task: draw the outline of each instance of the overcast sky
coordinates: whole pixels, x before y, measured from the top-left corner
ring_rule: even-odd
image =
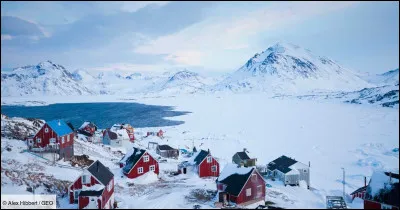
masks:
[[[46,60],[51,60],[72,70],[79,68],[108,70],[153,71],[185,67],[200,72],[230,72],[236,70],[257,52],[260,52],[279,41],[289,42],[311,50],[315,54],[329,57],[352,70],[363,72],[379,73],[399,67],[399,2],[177,2],[7,2],[1,1],[1,69],[8,69],[29,64],[33,65]]]

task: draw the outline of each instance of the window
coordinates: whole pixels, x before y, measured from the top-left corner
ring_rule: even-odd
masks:
[[[138,174],[142,174],[143,172],[143,167],[139,167],[138,170]]]
[[[62,138],[62,144],[66,143],[65,142],[65,140],[63,136]]]
[[[246,196],[251,196],[251,188],[247,188],[249,189],[246,189]]]
[[[45,131],[46,134],[47,132],[48,134],[49,130],[46,126]]]
[[[82,184],[89,184],[90,182],[90,176],[86,175],[83,175],[82,178]]]
[[[155,171],[155,165],[151,165],[149,169],[151,171]]]
[[[37,143],[41,143],[41,138],[37,138]]]
[[[308,170],[304,169],[303,172],[306,173],[307,171]]]
[[[217,166],[215,165],[214,164],[211,168],[212,173],[213,172],[217,172]]]
[[[70,140],[70,135],[67,135],[67,142],[71,141]]]
[[[143,156],[144,162],[149,162],[149,157],[150,156],[147,155]]]
[[[392,209],[392,206],[384,204],[381,204],[381,209]]]
[[[213,157],[209,156],[207,158],[207,163],[211,163],[212,162],[212,158]]]
[[[251,176],[251,180],[254,182],[258,181],[257,180],[257,175],[256,174],[252,174]]]

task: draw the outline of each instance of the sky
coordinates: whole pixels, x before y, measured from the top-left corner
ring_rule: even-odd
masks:
[[[208,73],[223,73],[232,72],[244,65],[246,61],[256,53],[264,50],[278,42],[289,42],[311,50],[314,54],[331,58],[347,68],[359,72],[381,73],[399,67],[399,2],[171,2],[163,1],[129,2],[15,2],[1,1],[1,70],[7,70],[21,66],[37,64],[42,61],[50,60],[66,67],[72,71],[76,69],[122,71],[162,71],[180,68],[186,68],[194,71]]]

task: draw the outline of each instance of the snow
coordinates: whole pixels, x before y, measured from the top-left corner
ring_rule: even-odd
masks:
[[[364,207],[364,200],[360,198],[356,197],[352,202],[348,204],[349,207],[353,209],[363,209]]]
[[[82,191],[99,191],[105,188],[103,187],[105,186],[98,184],[96,184],[91,186],[87,187],[89,186],[82,185]]]
[[[86,209],[98,209],[98,204],[97,199],[91,198],[89,198],[89,204],[85,207],[83,208]]]
[[[184,161],[192,162],[198,153],[189,158],[181,154],[177,161],[169,158],[167,162],[159,163],[160,169],[159,179],[153,173],[131,180],[124,176],[118,164],[122,157],[117,151],[125,152],[133,147],[146,148],[149,141],[166,144],[176,148],[192,148],[193,144],[198,151],[210,149],[213,156],[218,158],[222,171],[220,178],[224,178],[233,173],[245,173],[250,168],[231,168],[232,155],[246,147],[252,154],[252,158],[257,158],[257,165],[264,165],[284,154],[306,162],[311,161],[310,174],[311,190],[307,189],[306,184],[301,182],[299,187],[284,186],[280,181],[265,180],[272,186],[267,188],[266,200],[275,202],[277,206],[285,208],[325,208],[325,196],[330,195],[342,195],[342,166],[346,171],[346,192],[352,192],[364,184],[364,176],[370,177],[373,171],[398,171],[399,161],[399,128],[398,107],[390,108],[360,104],[343,103],[344,100],[358,99],[366,103],[370,100],[369,95],[376,96],[392,90],[392,86],[377,87],[353,92],[343,92],[343,89],[355,89],[360,86],[363,88],[371,86],[356,75],[328,59],[313,55],[309,51],[293,46],[284,44],[275,46],[250,60],[256,71],[252,74],[253,68],[243,68],[218,85],[223,91],[217,92],[200,91],[199,86],[189,87],[190,83],[196,81],[199,75],[181,72],[173,81],[167,82],[175,74],[152,75],[142,74],[130,75],[129,79],[114,72],[95,75],[76,76],[71,84],[84,83],[99,92],[104,91],[111,95],[96,95],[65,97],[60,95],[65,94],[74,95],[73,89],[61,90],[52,86],[48,95],[39,97],[28,91],[21,96],[2,96],[2,105],[9,104],[39,105],[57,103],[90,102],[129,102],[133,101],[153,105],[166,105],[192,113],[176,117],[166,117],[166,119],[181,120],[186,123],[177,126],[135,129],[136,133],[145,133],[150,130],[164,130],[167,134],[163,140],[157,137],[142,138],[138,136],[134,143],[130,143],[120,148],[98,145],[76,139],[73,150],[76,155],[86,154],[93,160],[99,160],[115,174],[115,198],[120,208],[190,208],[198,202],[189,201],[185,198],[193,190],[199,189],[216,190],[215,178],[201,179],[194,173],[170,177],[170,172],[176,172],[178,164]],[[26,144],[21,141],[1,137],[1,151],[2,169],[9,170],[20,167],[29,172],[50,175],[57,179],[73,182],[82,172],[81,168],[68,167],[68,162],[59,161],[55,166],[51,162],[28,153],[20,152],[26,148]],[[305,74],[290,72],[285,66],[261,65],[273,51],[282,55],[310,61],[317,67],[316,73],[304,78]],[[25,183],[19,186],[2,171],[2,191],[19,194],[27,193]],[[52,74],[45,69],[37,70],[35,66],[13,72],[29,77],[28,81],[34,81],[33,76],[44,77],[40,73],[59,79],[64,71]],[[2,78],[2,93],[17,93],[16,82],[11,79],[3,85]],[[297,98],[296,94],[310,91],[314,91],[307,101]],[[339,92],[320,94],[315,89],[334,89],[339,88]],[[202,207],[213,208],[214,199],[201,203]],[[270,97],[289,92],[292,97]],[[43,170],[24,165],[37,163]],[[71,207],[63,198],[60,202],[63,207]],[[46,63],[41,66],[51,69],[53,65]],[[377,181],[388,178],[375,175]],[[273,66],[281,78],[276,79]],[[147,150],[152,156],[159,157],[151,150]],[[298,169],[305,167],[299,164],[292,167]],[[243,84],[250,89],[247,93],[240,92],[246,89]],[[378,183],[372,183],[375,188],[382,186]],[[158,90],[153,93],[145,92],[149,90]],[[185,94],[197,90],[196,94]],[[12,147],[11,151],[5,150],[8,146]],[[164,88],[156,89],[167,83]],[[42,80],[36,80],[43,86]],[[44,93],[41,88],[37,93]],[[15,161],[14,165],[6,162]],[[136,185],[130,186],[130,181]],[[237,89],[237,93],[230,92]],[[341,72],[339,77],[336,71]]]
[[[87,122],[87,121],[83,123],[79,129],[83,129],[84,128],[89,124],[91,123],[89,122]]]
[[[241,68],[227,77],[226,79],[211,88],[215,91],[224,91],[228,90],[236,92],[263,92],[271,94],[277,93],[296,94],[303,94],[318,90],[321,91],[344,91],[359,90],[366,87],[374,87],[375,85],[369,83],[361,78],[353,72],[345,68],[328,58],[315,55],[310,51],[289,43],[279,43],[275,45],[249,59]]]
[[[306,165],[300,162],[296,162],[296,163],[290,166],[289,168],[294,170],[291,171],[295,171],[299,172],[296,170],[307,169],[309,168],[308,165]]]
[[[133,149],[129,149],[131,150],[128,150],[126,154],[124,155],[123,159],[121,159],[120,163],[124,163],[125,164],[127,159],[133,155],[134,150]]]
[[[371,179],[370,184],[369,182],[368,186],[371,190],[371,194],[372,196],[376,196],[382,188],[383,189],[390,189],[390,188],[392,185],[391,184],[400,182],[399,181],[399,180],[392,177],[390,182],[390,177],[385,174],[384,171],[375,171],[372,176]]]
[[[126,182],[131,183],[144,185],[156,182],[157,180],[158,182],[158,175],[153,172],[154,171],[150,171],[134,179],[130,179]]]
[[[129,140],[129,135],[127,130],[123,128],[121,129],[118,128],[120,127],[115,125],[111,127],[110,130],[111,131],[117,133],[118,139],[127,140]]]
[[[385,85],[394,85],[398,79],[398,69],[376,76],[380,78],[379,82],[349,70],[331,59],[313,54],[311,51],[289,43],[277,43],[261,53],[258,53],[247,61],[241,68],[236,71],[220,77],[207,77],[186,69],[175,72],[123,72],[101,71],[87,71],[83,69],[72,71],[50,61],[42,62],[37,65],[28,66],[17,68],[10,72],[2,72],[2,84],[1,89],[2,97],[39,96],[94,95],[98,96],[109,95],[135,95],[156,96],[188,94],[208,94],[221,91],[246,92],[261,92],[271,94],[294,94],[299,95],[317,91],[353,91]],[[30,105],[42,104],[36,100],[29,101]]]
[[[228,163],[230,164],[226,164],[223,169],[218,178],[218,180],[222,181],[223,180],[231,175],[236,174],[241,174],[241,175],[249,173],[253,168],[254,167],[239,167],[235,164]]]
[[[289,171],[285,174],[288,175],[298,175],[301,173],[297,170],[292,168],[293,169]]]

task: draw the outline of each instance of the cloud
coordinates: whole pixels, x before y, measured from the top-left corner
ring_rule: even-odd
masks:
[[[173,54],[167,55],[164,59],[167,61],[172,61],[175,63],[181,64],[183,65],[194,66],[201,65],[201,58],[203,55],[203,53],[199,51],[178,51],[180,52],[176,52],[172,55]]]
[[[173,61],[177,64],[202,64],[207,65],[215,62],[215,59],[220,59],[224,54],[226,50],[236,50],[249,48],[249,42],[251,42],[252,38],[261,33],[267,31],[289,24],[297,23],[306,19],[312,17],[348,7],[354,4],[354,2],[288,2],[284,3],[276,3],[238,16],[220,17],[211,17],[198,23],[192,25],[178,32],[151,40],[144,44],[134,48],[134,52],[146,54],[166,54],[165,60]]]
[[[12,40],[13,37],[11,35],[5,34],[1,34],[1,38],[2,42],[4,40]]]
[[[139,72],[158,71],[162,71],[166,69],[171,67],[170,65],[160,64],[143,64],[123,63],[111,63],[104,66],[93,67],[87,68],[89,71],[109,71],[114,72],[112,71],[123,72]]]
[[[168,1],[131,1],[133,2],[127,1],[123,1],[125,2],[120,2],[122,3],[121,10],[127,12],[136,12],[136,11],[149,5],[154,5],[163,6],[169,3]]]
[[[44,36],[44,34],[39,26],[34,23],[31,22],[17,17],[9,16],[2,16],[1,19],[1,34],[7,34],[13,36]]]

